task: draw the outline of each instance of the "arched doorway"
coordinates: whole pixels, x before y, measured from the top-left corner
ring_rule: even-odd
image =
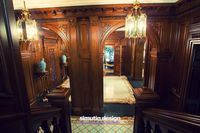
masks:
[[[159,40],[157,35],[153,28],[152,28],[150,24],[148,24],[147,34],[147,38],[144,40],[136,41],[138,40],[128,40],[132,43],[129,45],[139,46],[137,45],[139,42],[141,46],[141,42],[143,46],[142,48],[145,56],[143,56],[143,53],[141,58],[143,59],[142,62],[144,63],[141,72],[143,76],[144,81],[141,83],[144,83],[141,87],[144,85],[145,86],[149,86],[148,82],[152,79],[150,78],[152,77],[148,76],[152,74],[155,75],[156,71],[152,71],[151,66],[152,62],[151,58],[152,60],[151,52],[157,53],[158,50],[159,52]],[[119,22],[117,22],[110,27],[104,35],[101,40],[100,44],[101,58],[103,58],[103,51],[106,44],[106,39],[114,32],[118,29],[124,27],[125,25],[123,21]],[[155,64],[154,69],[156,69],[156,65]],[[133,60],[129,60],[130,62]],[[103,72],[103,68],[102,66],[102,70]],[[103,66],[103,63],[102,64]],[[105,93],[104,94],[105,96]]]
[[[145,56],[144,73],[143,71],[144,77],[144,86],[145,86],[149,87],[153,89],[153,86],[151,81],[154,80],[153,77],[150,77],[150,73],[152,75],[155,75],[156,71],[156,63],[152,63],[152,57],[154,61],[157,60],[157,53],[161,52],[160,51],[160,43],[158,33],[156,32],[155,27],[153,27],[151,22],[150,21],[147,25],[147,35],[145,43],[146,43],[145,50]],[[111,22],[110,22],[112,26],[104,33],[102,39],[101,37],[100,46],[100,58],[102,61],[103,57],[103,56],[102,52],[104,48],[105,44],[105,42],[106,38],[116,30],[120,28],[125,26],[125,22],[126,21],[122,20],[113,24],[112,20]],[[154,66],[150,65],[153,64],[154,64]],[[102,69],[101,71],[103,71],[103,66]],[[101,65],[103,65],[102,63]],[[151,68],[152,67],[154,68]]]

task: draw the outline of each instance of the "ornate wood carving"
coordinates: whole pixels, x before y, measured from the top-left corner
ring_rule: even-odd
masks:
[[[99,21],[99,17],[97,16],[91,16],[90,18],[90,22],[91,26],[98,26]]]
[[[91,6],[71,7],[50,8],[41,9],[39,10],[37,9],[31,10],[32,17],[36,19],[59,19],[66,18],[74,16],[79,17],[93,16],[97,14],[99,15],[97,16],[105,16],[103,17],[112,16],[121,16],[125,17],[131,10],[132,6],[131,4],[125,4],[123,5],[107,5]],[[174,15],[172,11],[176,10],[175,9],[175,4],[142,4],[143,10],[145,12],[150,16],[156,18],[162,18],[163,16],[168,17],[169,15],[169,17]],[[19,16],[20,12],[18,11],[16,11]]]
[[[68,22],[40,22],[41,27],[46,27],[46,28],[51,30],[58,34],[66,44],[69,40],[69,26]]]
[[[61,37],[64,43],[68,44],[71,58],[70,59],[69,68],[71,73],[72,97],[73,110],[79,112],[80,114],[86,110],[86,112],[90,112],[92,108],[98,112],[103,98],[96,93],[102,93],[102,64],[102,51],[106,38],[114,31],[118,28],[124,26],[124,18],[130,10],[132,5],[103,5],[101,6],[68,7],[39,9],[31,10],[31,13],[35,19],[39,20],[42,26],[46,27],[55,32]],[[185,77],[186,69],[185,71],[187,65],[181,66],[187,62],[189,54],[187,46],[186,46],[188,30],[188,25],[192,22],[199,21],[198,4],[197,0],[195,2],[189,1],[184,1],[191,5],[179,4],[142,4],[143,10],[148,16],[147,36],[148,40],[147,64],[144,68],[149,69],[145,72],[147,76],[145,84],[152,88],[160,94],[171,93],[172,87],[177,93],[173,101],[180,101],[179,97],[184,93],[184,82],[183,77]],[[83,100],[84,97],[89,95],[95,96],[89,99],[95,103],[88,102]],[[88,94],[80,93],[81,88],[79,84],[83,85],[84,91],[90,93]],[[193,38],[198,38],[199,34],[193,34]],[[161,97],[161,100],[168,99],[164,97]],[[82,109],[84,105],[86,109]],[[99,100],[92,100],[96,98]],[[96,88],[95,85],[97,86],[100,88]]]
[[[69,18],[69,20],[70,26],[75,27],[77,26],[77,18],[73,17],[71,18]]]

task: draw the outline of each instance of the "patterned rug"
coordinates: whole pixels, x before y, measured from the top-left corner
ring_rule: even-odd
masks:
[[[128,80],[126,76],[104,76],[104,103],[124,103],[133,104],[135,103],[135,99],[133,95],[132,87]]]
[[[84,121],[79,118],[81,117],[73,116],[71,117],[72,133],[133,133],[133,121],[134,121],[133,117],[117,117],[120,119],[116,120],[84,120]]]

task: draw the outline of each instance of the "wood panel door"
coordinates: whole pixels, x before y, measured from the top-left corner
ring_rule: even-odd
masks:
[[[121,51],[122,53],[121,49],[122,51],[122,46],[118,45],[114,47],[114,74],[117,75],[121,75]]]

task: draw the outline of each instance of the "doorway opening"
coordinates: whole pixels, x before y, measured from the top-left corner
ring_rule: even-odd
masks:
[[[114,75],[114,47],[111,45],[105,45],[104,50],[103,54],[104,52],[103,59],[103,68],[104,74],[105,76],[109,76]]]
[[[125,62],[127,62],[123,60],[128,57],[129,58],[127,54],[126,53],[129,48],[131,49],[130,47],[123,51],[123,48],[125,48],[130,39],[126,39],[125,36],[124,27],[118,29],[113,32],[108,36],[107,37],[104,42],[103,55],[103,82],[104,110],[104,115],[109,116],[123,117],[124,116],[133,116],[134,112],[133,113],[134,107],[132,106],[135,102],[135,99],[132,92],[132,88],[125,73],[124,72],[125,67],[123,67]],[[129,71],[131,70],[131,64],[127,64],[130,66]]]

